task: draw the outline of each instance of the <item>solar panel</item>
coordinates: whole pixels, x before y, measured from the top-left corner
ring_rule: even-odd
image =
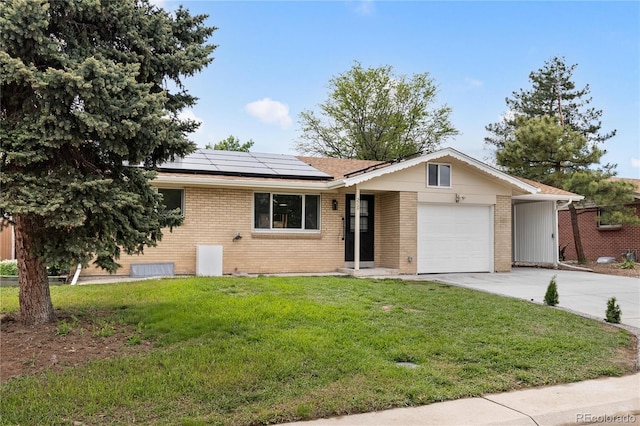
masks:
[[[314,179],[327,180],[333,177],[305,163],[294,156],[282,154],[269,154],[246,152],[211,150],[199,149],[197,151],[182,158],[174,161],[161,164],[158,169],[165,171],[188,173],[197,173],[236,176],[247,176],[281,178]]]

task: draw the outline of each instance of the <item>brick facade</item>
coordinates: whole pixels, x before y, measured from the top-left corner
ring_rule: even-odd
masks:
[[[616,229],[598,227],[597,216],[597,209],[591,208],[589,209],[579,209],[578,222],[583,248],[587,260],[594,261],[601,257],[614,257],[620,261],[622,252],[629,250],[636,250],[637,255],[640,255],[640,226],[632,226],[624,225]],[[566,260],[577,260],[573,236],[570,213],[567,209],[558,212],[559,243],[561,247],[567,245],[564,253]],[[636,207],[637,216],[640,216],[640,203]]]
[[[170,232],[166,230],[162,241],[155,247],[146,248],[143,256],[122,256],[118,262],[122,265],[117,274],[129,276],[131,263],[175,262],[175,274],[196,274],[196,245],[221,245],[223,249],[223,274],[237,273],[330,272],[344,267],[344,242],[342,238],[342,210],[332,210],[332,199],[344,200],[344,195],[321,194],[321,232],[268,232],[252,231],[253,219],[253,191],[248,189],[194,188],[187,187],[185,191],[185,219],[183,225]],[[96,275],[105,274],[101,269],[89,268],[82,275]],[[242,238],[234,241],[234,236],[239,233]]]
[[[254,191],[247,189],[185,188],[185,219],[183,225],[170,232],[166,230],[162,241],[155,247],[146,248],[143,255],[123,255],[118,262],[122,265],[117,275],[130,275],[130,264],[174,262],[176,274],[192,275],[196,273],[196,245],[221,245],[223,249],[223,274],[248,273],[278,273],[333,272],[345,267],[343,234],[344,191],[321,194],[321,232],[276,232],[252,231],[253,220],[252,199]],[[375,266],[396,269],[405,274],[416,274],[417,225],[417,194],[409,192],[387,192],[375,194]],[[83,271],[83,275],[103,275],[104,271],[92,267]],[[338,200],[339,210],[332,210],[332,199]],[[234,241],[235,234],[240,234],[241,238]]]
[[[398,269],[401,274],[416,274],[417,228],[417,194],[410,192],[387,192],[379,194],[376,198],[377,213],[376,230],[375,251],[376,255],[375,264],[380,267]]]
[[[511,270],[512,258],[512,212],[511,197],[505,196],[496,196],[496,204],[494,208],[494,270],[497,272],[508,272]]]

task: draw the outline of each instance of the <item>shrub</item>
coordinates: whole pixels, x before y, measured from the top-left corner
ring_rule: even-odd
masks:
[[[9,276],[18,276],[17,260],[2,260],[4,261],[0,261],[0,275]]]
[[[621,266],[622,269],[635,269],[635,261],[632,259],[630,259],[626,258],[623,262]]]
[[[556,276],[554,275],[551,280],[549,284],[546,292],[544,298],[544,302],[546,305],[553,306],[557,305],[559,302],[559,296],[557,291]]]
[[[616,299],[617,298],[613,297],[608,300],[607,304],[606,315],[605,321],[611,323],[619,324],[621,321],[621,311],[620,307],[616,303]]]
[[[69,323],[68,324],[65,320],[61,320],[63,321],[58,322],[56,330],[56,335],[60,336],[64,336],[68,335],[71,331],[73,327],[73,325]]]

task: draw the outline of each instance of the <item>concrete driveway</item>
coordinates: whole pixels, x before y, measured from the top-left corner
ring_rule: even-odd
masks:
[[[600,274],[588,272],[517,267],[508,273],[476,273],[454,274],[434,274],[413,276],[417,279],[441,282],[502,295],[543,303],[545,292],[550,281],[555,274],[559,297],[559,307],[567,309],[599,319],[604,319],[608,298],[615,297],[621,310],[621,322],[629,326],[640,328],[640,279]]]

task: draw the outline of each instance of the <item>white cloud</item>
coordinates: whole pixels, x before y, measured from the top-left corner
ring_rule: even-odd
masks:
[[[197,117],[193,110],[189,109],[181,110],[178,114],[178,119],[183,120],[191,120],[200,123],[200,125],[196,131],[193,133],[201,133],[203,130],[204,125],[203,124],[203,119]]]
[[[508,110],[499,116],[499,121],[504,122],[502,121],[512,120],[515,118],[516,114],[516,112],[512,110]]]
[[[468,77],[467,76],[464,80],[465,85],[467,89],[474,89],[479,88],[483,86],[483,82],[479,80]]]
[[[349,1],[353,9],[357,14],[362,15],[371,15],[375,12],[374,4],[373,0],[356,0],[354,1]]]
[[[288,105],[282,103],[265,97],[264,99],[250,103],[245,106],[245,111],[250,115],[257,118],[262,122],[269,124],[278,124],[281,128],[285,129],[291,126],[292,120],[289,114],[289,109]]]
[[[633,168],[640,169],[640,159],[632,157],[631,160],[631,165]]]

